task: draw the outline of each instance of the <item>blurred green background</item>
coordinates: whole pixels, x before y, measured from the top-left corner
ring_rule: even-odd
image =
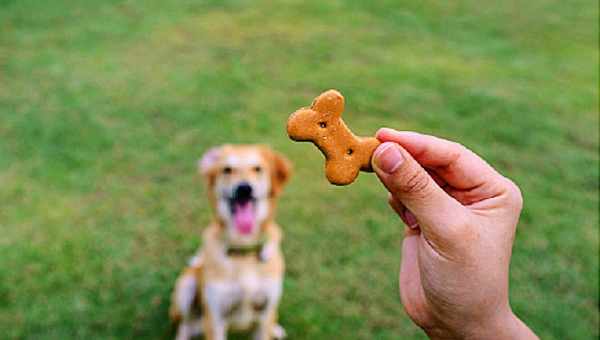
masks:
[[[511,300],[514,311],[545,339],[590,339],[599,337],[598,256],[598,3],[589,1],[419,1],[32,1],[0,0],[0,338],[47,339],[84,338],[167,338],[172,336],[167,316],[169,294],[178,272],[200,243],[199,233],[211,216],[194,164],[207,147],[226,142],[267,142],[294,161],[296,173],[281,202],[278,220],[284,229],[287,270],[280,320],[292,339],[388,339],[425,337],[403,312],[398,293],[399,248],[403,227],[386,204],[386,194],[373,175],[362,175],[354,185],[340,188],[329,185],[322,174],[322,156],[309,144],[290,143],[283,128],[288,114],[327,88],[339,88],[348,100],[345,118],[357,133],[368,135],[385,126],[434,134],[466,144],[521,186],[526,201],[515,244],[511,272]]]

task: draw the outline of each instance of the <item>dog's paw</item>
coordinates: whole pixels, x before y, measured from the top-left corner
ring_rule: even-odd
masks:
[[[271,335],[273,338],[278,340],[285,339],[287,336],[285,329],[280,325],[279,324],[275,324],[271,331]]]

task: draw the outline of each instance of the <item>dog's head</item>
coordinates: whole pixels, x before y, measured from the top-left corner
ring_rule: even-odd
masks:
[[[209,196],[218,219],[226,228],[230,240],[240,243],[251,242],[257,238],[265,221],[273,217],[275,200],[290,177],[291,171],[291,164],[285,157],[266,146],[260,145],[226,145],[209,149],[199,162],[199,169],[206,181]]]

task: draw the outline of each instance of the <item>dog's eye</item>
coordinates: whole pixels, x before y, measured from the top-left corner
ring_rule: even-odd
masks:
[[[227,166],[222,169],[222,173],[227,175],[232,173],[233,171],[233,169],[231,167]]]
[[[325,128],[327,127],[327,123],[323,121],[322,121],[318,123],[321,128]]]
[[[262,171],[262,167],[260,166],[255,166],[253,169],[255,173],[261,173]]]

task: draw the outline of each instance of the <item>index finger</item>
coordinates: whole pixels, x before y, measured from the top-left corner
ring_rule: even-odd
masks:
[[[465,190],[469,190],[480,186],[492,180],[499,175],[490,165],[470,150],[460,144],[433,136],[407,131],[398,131],[387,128],[382,128],[376,133],[376,137],[382,142],[394,142],[399,144],[406,150],[424,167],[432,170],[450,185],[455,188]]]

